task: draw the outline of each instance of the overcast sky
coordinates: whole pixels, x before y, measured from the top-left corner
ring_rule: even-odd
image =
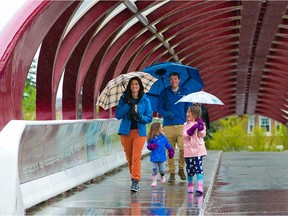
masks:
[[[5,25],[11,18],[16,12],[27,0],[3,0],[5,1],[1,1],[0,6],[0,31],[2,31],[2,30]]]

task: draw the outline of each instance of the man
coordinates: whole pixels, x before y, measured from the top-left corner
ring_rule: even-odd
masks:
[[[179,86],[180,80],[180,75],[176,72],[172,72],[169,76],[170,81],[170,85],[163,90],[161,92],[159,96],[159,100],[157,108],[158,108],[158,112],[163,118],[163,131],[173,148],[175,149],[177,143],[178,150],[179,148],[178,174],[181,180],[186,180],[186,176],[184,172],[185,162],[183,154],[183,140],[182,131],[183,125],[186,120],[186,113],[188,109],[192,104],[190,103],[178,103],[175,105],[176,102],[185,95],[189,94],[188,89]],[[173,183],[175,180],[175,172],[176,170],[174,158],[168,160],[168,166],[170,174],[168,181]]]

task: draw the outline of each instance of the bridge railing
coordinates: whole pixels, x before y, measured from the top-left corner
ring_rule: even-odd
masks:
[[[26,209],[90,180],[126,163],[126,158],[117,133],[120,121],[113,119],[99,119],[95,120],[80,120],[58,121],[26,121],[14,120],[8,123],[3,129],[0,134],[0,169],[1,173],[0,184],[0,214],[12,215],[13,214],[24,214]],[[148,152],[146,148],[142,148],[144,154]]]

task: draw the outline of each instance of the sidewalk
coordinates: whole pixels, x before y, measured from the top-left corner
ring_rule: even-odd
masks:
[[[288,152],[232,152],[208,151],[208,156],[203,158],[204,170],[204,178],[205,192],[204,197],[187,193],[187,181],[181,181],[177,175],[175,183],[168,183],[162,184],[159,182],[156,188],[151,188],[151,165],[147,156],[143,158],[142,165],[142,179],[139,192],[135,193],[130,192],[131,180],[130,182],[127,166],[121,167],[107,174],[96,179],[95,183],[88,183],[80,187],[48,201],[41,205],[39,205],[27,212],[27,215],[203,215],[207,216],[224,215],[288,215]]]
[[[204,186],[205,192],[204,197],[187,193],[187,182],[180,180],[179,176],[176,176],[176,182],[162,184],[159,180],[156,188],[151,188],[151,166],[148,156],[143,157],[142,164],[142,179],[140,185],[140,190],[136,193],[130,192],[131,180],[126,166],[121,167],[96,179],[95,183],[88,183],[71,191],[56,197],[27,211],[27,215],[197,215],[201,214],[201,210],[206,204],[212,188],[212,183],[216,173],[222,151],[208,151],[208,155],[203,160],[205,176],[204,179]],[[168,179],[169,174],[165,175]],[[176,151],[176,156],[179,154]]]
[[[213,216],[218,215],[288,215],[288,151],[283,152],[226,152],[222,154],[219,171],[212,190],[209,197],[209,201],[203,210],[204,214]]]

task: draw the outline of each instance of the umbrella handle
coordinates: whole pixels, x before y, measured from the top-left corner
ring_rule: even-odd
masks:
[[[126,89],[124,83],[122,81],[122,85],[124,89],[125,91]]]
[[[164,87],[165,101],[166,102],[165,105],[166,105],[165,108],[168,112],[169,104],[170,104],[168,98],[166,91],[166,89],[164,81],[164,76],[161,76],[161,79]]]

